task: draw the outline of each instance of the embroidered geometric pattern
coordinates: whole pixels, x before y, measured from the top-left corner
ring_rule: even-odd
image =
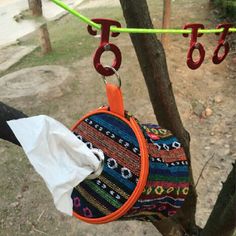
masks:
[[[74,188],[71,196],[73,201],[73,211],[82,216],[90,218],[99,218],[110,214],[120,208],[127,200],[134,190],[139,180],[140,168],[141,163],[139,145],[136,137],[133,131],[125,122],[114,116],[106,113],[100,113],[91,116],[83,120],[73,131],[77,137],[87,144],[88,148],[97,148],[102,150],[105,157],[103,170],[100,176],[94,179],[87,179]],[[177,210],[181,207],[188,192],[189,187],[188,180],[188,164],[182,147],[178,140],[172,135],[170,131],[164,129],[157,125],[150,124],[140,125],[146,140],[149,156],[149,173],[147,182],[142,194],[138,200],[133,206],[120,220],[136,219],[150,221],[158,220],[175,214]]]

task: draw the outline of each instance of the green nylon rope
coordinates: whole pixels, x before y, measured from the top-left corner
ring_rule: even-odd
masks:
[[[132,28],[123,28],[111,27],[111,29],[109,29],[113,32],[126,33],[146,33],[150,34],[155,33],[161,33],[161,34],[165,33],[176,34],[191,33],[192,30],[190,29],[152,29]],[[75,10],[71,8],[61,1],[59,0],[50,0],[67,11],[73,15],[77,17],[82,21],[87,24],[99,30],[101,29],[101,25],[97,24],[88,18],[81,14]],[[220,33],[223,31],[223,27],[222,29],[199,29],[198,32],[201,33],[207,34],[214,33]],[[230,27],[229,32],[236,32],[236,28],[231,28]]]

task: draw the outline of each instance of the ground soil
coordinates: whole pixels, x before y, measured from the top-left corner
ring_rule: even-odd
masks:
[[[186,65],[186,56],[188,48],[189,40],[179,35],[171,35],[166,49],[166,53],[169,71],[178,106],[184,125],[191,135],[191,146],[192,164],[195,180],[199,182],[196,187],[198,193],[197,222],[200,227],[204,226],[211,211],[222,185],[232,167],[232,163],[236,160],[236,101],[235,87],[236,83],[236,51],[232,48],[231,53],[224,62],[219,65],[214,65],[211,60],[214,48],[217,43],[217,37],[213,35],[205,35],[198,40],[204,43],[206,51],[206,57],[201,67],[194,71],[189,69]],[[82,236],[119,235],[159,235],[155,228],[149,223],[135,222],[116,222],[105,225],[92,226],[66,216],[55,210],[51,197],[45,185],[28,161],[21,149],[7,142],[0,141],[0,235],[78,235]],[[78,119],[89,111],[106,103],[105,90],[103,82],[92,66],[92,58],[89,56],[79,61],[75,61],[69,68],[71,74],[61,88],[58,96],[51,96],[52,91],[41,96],[24,98],[6,98],[2,100],[30,115],[48,114],[69,127]],[[122,86],[126,108],[143,122],[156,122],[143,77],[136,58],[135,53],[128,35],[123,34],[113,41],[121,48],[123,56],[122,66],[119,73],[122,79]],[[215,27],[217,23],[213,11],[205,0],[198,1],[173,1],[172,16],[172,26],[178,28],[183,26],[187,20],[193,22],[202,22],[207,27]],[[156,13],[152,13],[154,24],[158,28],[160,16]]]

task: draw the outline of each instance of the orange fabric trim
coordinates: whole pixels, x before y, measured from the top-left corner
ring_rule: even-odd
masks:
[[[76,123],[72,128],[72,130],[73,130],[85,119],[90,116],[101,113],[104,113],[116,116],[117,117],[126,123],[126,124],[130,126],[137,138],[139,144],[141,157],[141,164],[140,177],[135,189],[131,195],[128,199],[119,209],[112,213],[106,216],[98,218],[88,218],[81,216],[75,212],[73,212],[73,215],[79,219],[88,223],[95,224],[101,224],[110,222],[115,220],[121,217],[126,214],[126,213],[136,202],[139,198],[143,191],[146,184],[149,172],[149,163],[147,145],[146,141],[140,128],[135,119],[131,117],[130,121],[125,118],[124,117],[117,114],[111,113],[113,112],[108,111],[108,108],[103,108],[96,110],[89,113],[78,121]]]
[[[110,106],[110,111],[119,115],[123,117],[124,117],[124,107],[122,93],[120,88],[115,85],[107,83],[106,86],[106,91],[108,100],[109,108]]]

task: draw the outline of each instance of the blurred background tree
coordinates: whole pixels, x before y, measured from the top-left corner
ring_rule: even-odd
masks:
[[[41,47],[42,54],[44,55],[50,53],[52,50],[52,48],[49,34],[47,26],[47,24],[45,21],[39,28],[39,39]],[[43,17],[42,2],[42,0],[28,0],[29,10],[31,11],[32,15],[32,16],[39,17]]]
[[[41,0],[28,0],[28,2],[29,8],[33,16],[42,16],[42,4]]]
[[[222,17],[229,18],[233,20],[236,20],[236,0],[210,0],[211,4],[212,4],[219,9],[222,15]]]

